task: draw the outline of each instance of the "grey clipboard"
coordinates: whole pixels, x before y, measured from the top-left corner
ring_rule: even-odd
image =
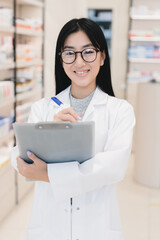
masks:
[[[77,161],[81,163],[88,159],[93,157],[95,153],[95,124],[92,120],[87,122],[78,122],[74,123],[66,122],[50,122],[28,123],[14,123],[13,126],[14,131],[17,143],[19,149],[20,155],[26,162],[31,163],[33,162],[28,158],[27,153],[28,150],[34,153],[38,157],[43,160],[47,163],[58,163],[72,161]]]

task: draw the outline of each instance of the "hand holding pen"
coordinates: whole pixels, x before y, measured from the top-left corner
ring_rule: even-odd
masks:
[[[57,122],[65,121],[68,122],[76,122],[80,120],[81,120],[81,115],[75,112],[72,107],[70,107],[66,108],[64,104],[58,99],[55,97],[50,98],[59,106],[60,111],[56,114],[54,116],[54,121]]]

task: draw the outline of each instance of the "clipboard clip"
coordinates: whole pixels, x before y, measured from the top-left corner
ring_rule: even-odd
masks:
[[[66,123],[61,122],[63,123],[57,122],[38,122],[40,123],[36,123],[35,126],[36,129],[41,130],[58,129],[56,130],[63,129],[70,129],[74,127],[69,123],[65,122]]]

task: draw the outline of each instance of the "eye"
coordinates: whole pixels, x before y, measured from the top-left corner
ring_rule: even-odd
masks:
[[[64,56],[72,56],[76,54],[72,51],[65,51],[61,54]]]
[[[95,51],[94,49],[87,49],[83,51],[85,55],[93,54]]]

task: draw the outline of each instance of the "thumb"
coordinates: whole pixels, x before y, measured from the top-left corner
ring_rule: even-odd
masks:
[[[41,161],[36,155],[29,151],[27,151],[27,154],[28,156],[35,164],[39,162],[40,161]]]

